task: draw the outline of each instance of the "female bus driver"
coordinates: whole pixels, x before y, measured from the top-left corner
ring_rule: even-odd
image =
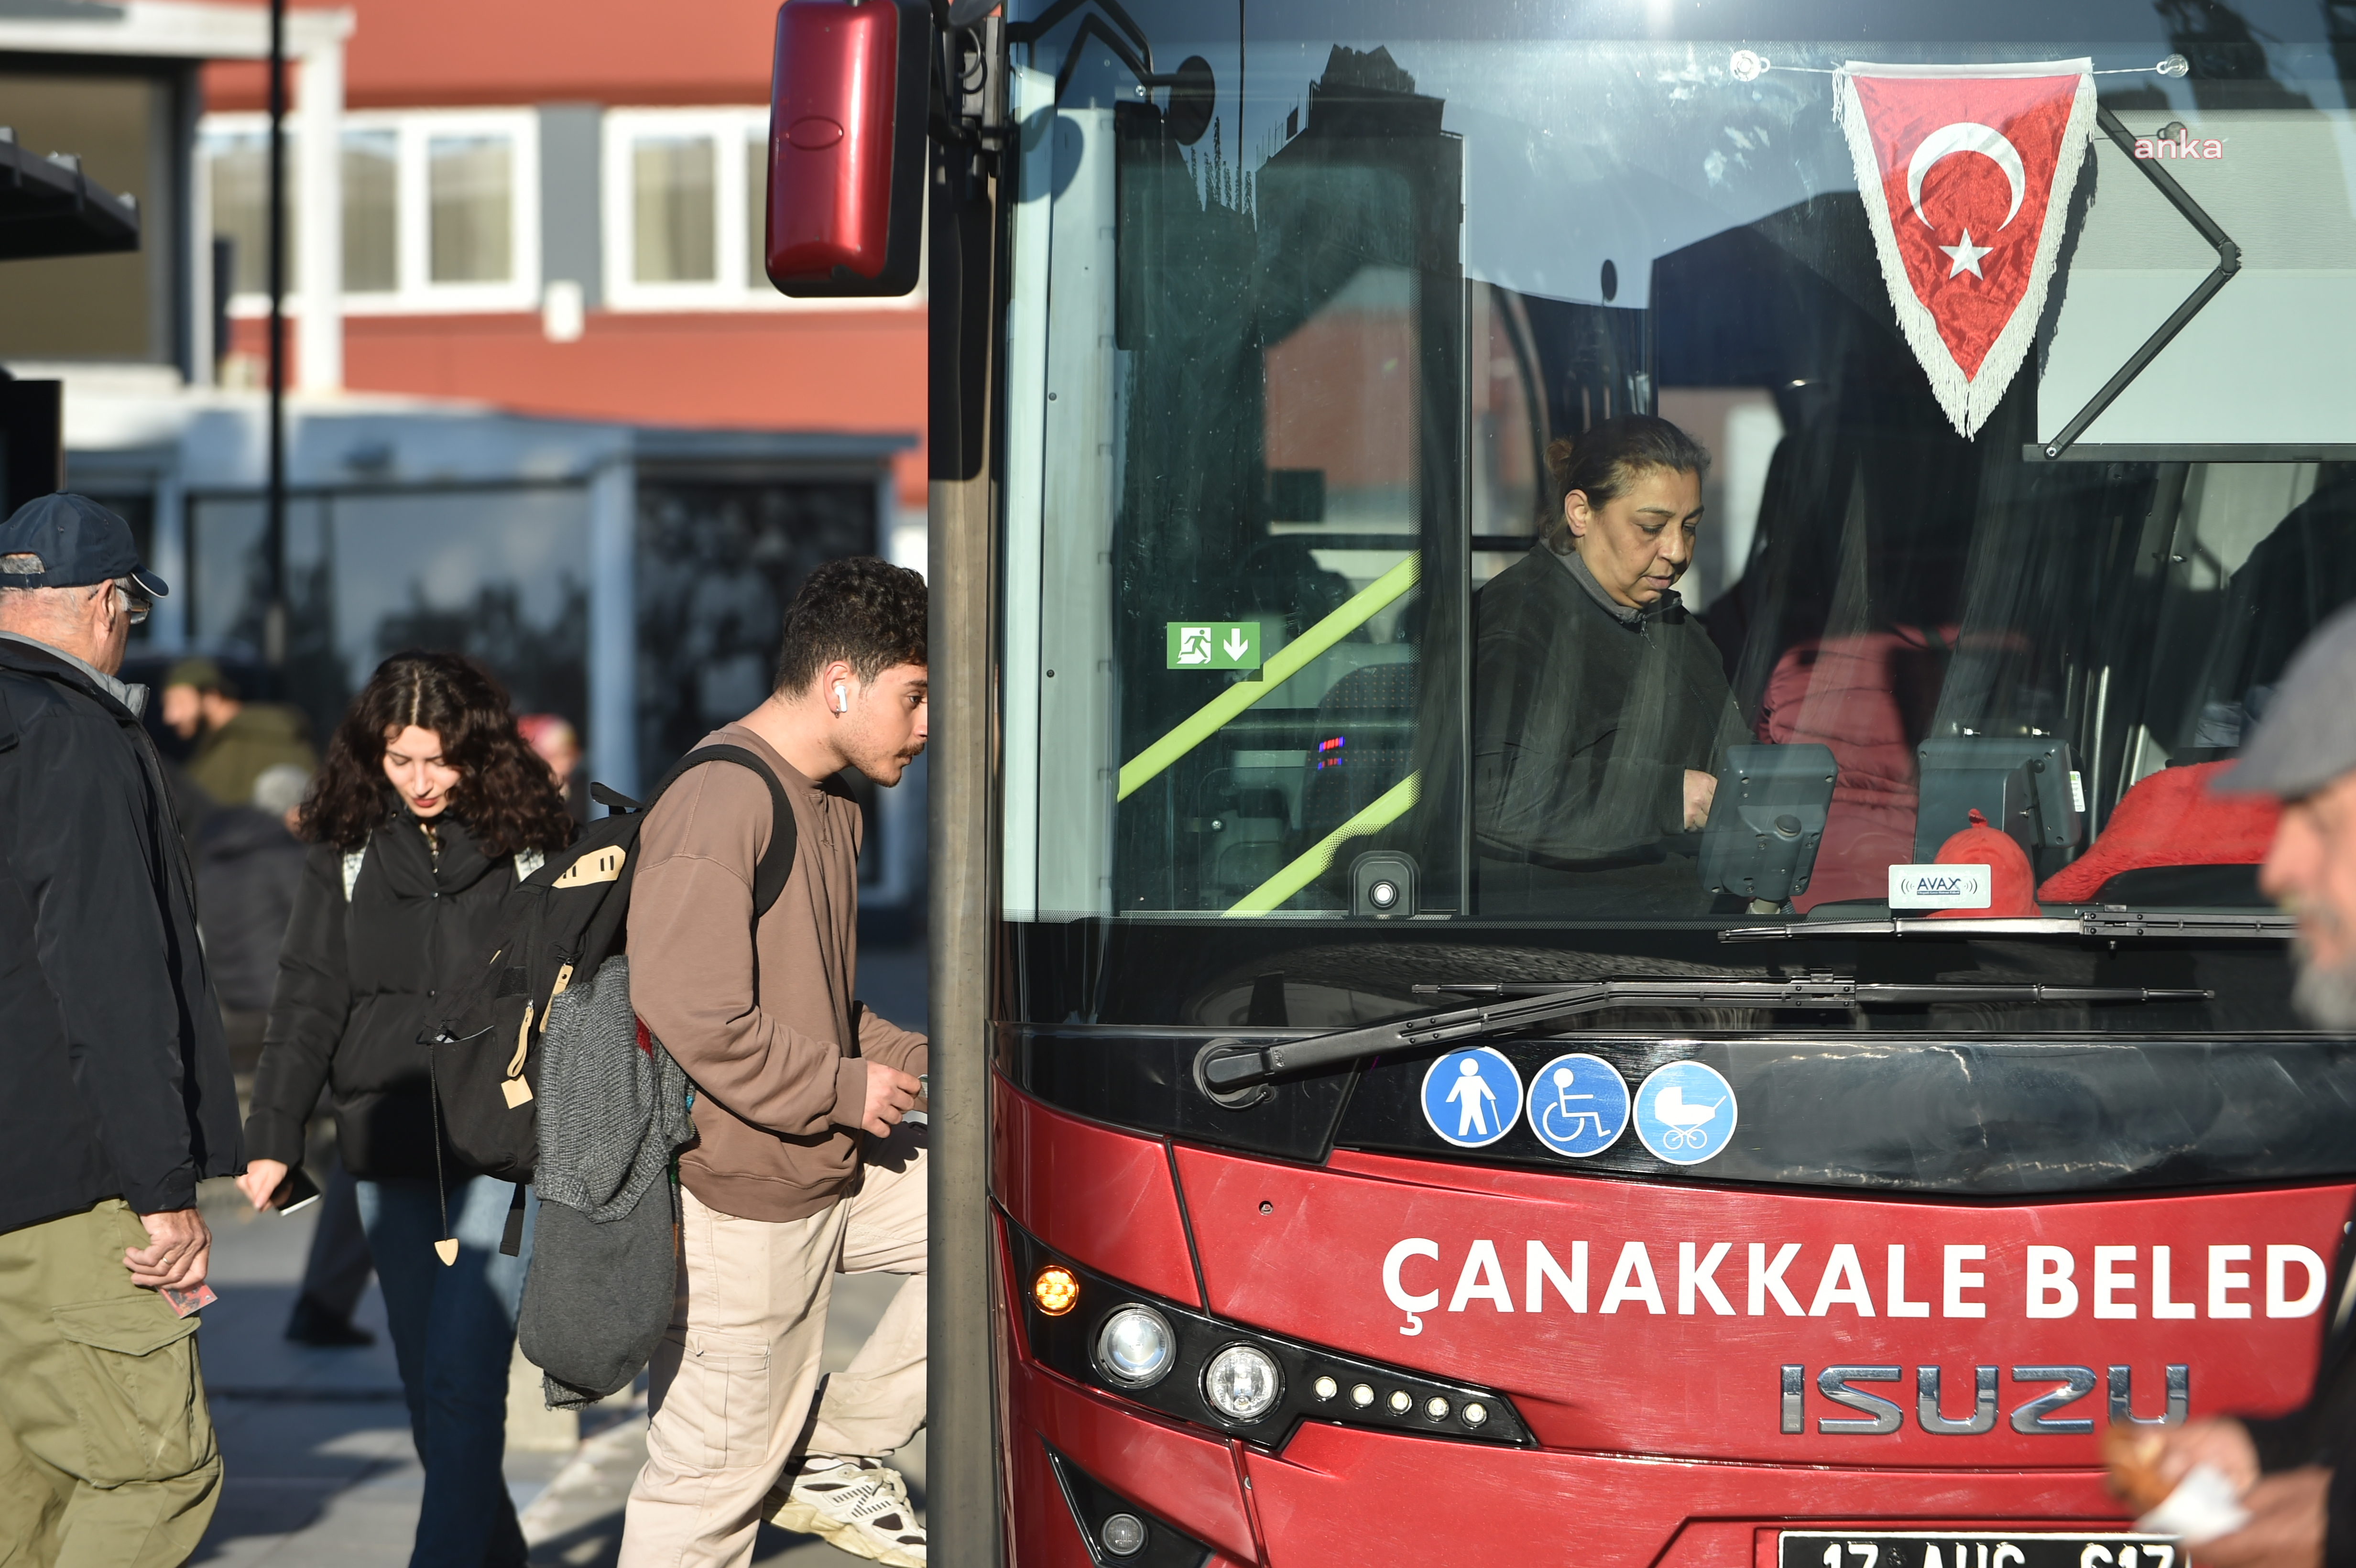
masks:
[[[1547,449],[1547,468],[1564,499],[1536,548],[1482,589],[1476,600],[1472,747],[1473,832],[1481,861],[1482,909],[1493,914],[1578,890],[1603,895],[1611,913],[1696,913],[1705,908],[1687,836],[1706,823],[1716,783],[1709,768],[1725,745],[1745,741],[1717,649],[1673,588],[1691,560],[1708,455],[1678,427],[1654,416],[1617,418]]]

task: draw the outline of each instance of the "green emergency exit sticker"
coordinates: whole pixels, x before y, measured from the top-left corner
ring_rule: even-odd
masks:
[[[1166,622],[1167,667],[1173,669],[1258,669],[1261,664],[1259,625],[1256,623],[1208,623]]]

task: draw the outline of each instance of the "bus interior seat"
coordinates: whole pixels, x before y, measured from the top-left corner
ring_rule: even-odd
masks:
[[[1257,779],[1263,770],[1252,767],[1221,767],[1205,775],[1197,800],[1198,818],[1207,829],[1199,873],[1207,891],[1215,899],[1230,902],[1255,889],[1281,869],[1286,860],[1285,837],[1290,820],[1285,791]]]
[[[1806,891],[1793,893],[1794,908],[1804,913],[1816,902],[1882,899],[1888,865],[1910,859],[1917,818],[1917,747],[1931,724],[1955,633],[1952,626],[1895,626],[1843,636],[1809,638],[1783,651],[1768,677],[1753,729],[1761,740],[1774,745],[1816,742],[1829,747],[1839,766],[1821,846]]]
[[[1313,845],[1403,779],[1410,769],[1418,667],[1413,662],[1394,661],[1364,665],[1336,681],[1318,702],[1309,752],[1303,763],[1305,776],[1300,840],[1302,849]]]
[[[2256,869],[2271,844],[2280,808],[2269,796],[2212,792],[2211,786],[2232,765],[2230,760],[2165,768],[2139,781],[2123,796],[2086,853],[2046,880],[2039,890],[2040,901],[2058,903],[2115,902],[2248,907],[2267,902],[2256,891]]]

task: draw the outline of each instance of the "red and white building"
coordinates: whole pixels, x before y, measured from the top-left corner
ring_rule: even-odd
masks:
[[[583,730],[594,776],[627,791],[766,691],[783,599],[818,560],[872,549],[923,566],[925,302],[789,301],[768,285],[757,257],[775,0],[701,0],[669,7],[607,0],[357,0],[288,13],[288,512],[282,561],[266,553],[267,9],[256,5],[171,0],[70,0],[0,18],[0,118],[27,147],[76,152],[101,185],[138,197],[145,229],[139,255],[0,265],[0,368],[65,381],[69,482],[121,507],[177,592],[150,624],[150,658],[198,647],[242,661],[326,724],[385,652],[415,642],[461,647],[493,666],[525,707],[562,712]],[[910,892],[921,860],[921,800],[905,788],[879,801],[871,903]],[[270,667],[267,609],[273,563],[284,581],[283,658]]]

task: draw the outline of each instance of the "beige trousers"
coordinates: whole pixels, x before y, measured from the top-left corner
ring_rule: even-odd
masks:
[[[905,1445],[924,1423],[926,1393],[926,1166],[921,1129],[902,1127],[890,1139],[866,1142],[860,1190],[818,1214],[779,1224],[720,1214],[682,1189],[682,1260],[671,1327],[651,1361],[648,1456],[629,1496],[619,1568],[732,1568],[749,1562],[765,1498],[798,1455],[819,1454],[881,1457]],[[833,1275],[883,1271],[909,1276],[850,1366],[818,1385]]]
[[[198,1369],[195,1317],[178,1318],[155,1291],[134,1286],[123,1260],[124,1249],[150,1244],[145,1227],[123,1201],[111,1198],[86,1211],[0,1233],[0,1563],[55,1565],[59,1568],[161,1568],[181,1563],[196,1549],[219,1499],[222,1469]]]

